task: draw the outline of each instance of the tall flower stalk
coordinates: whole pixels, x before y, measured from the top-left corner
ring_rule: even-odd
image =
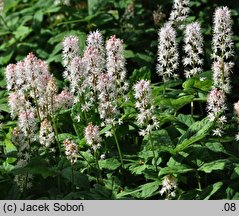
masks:
[[[201,32],[200,26],[198,22],[194,22],[194,23],[189,24],[186,26],[184,38],[184,51],[185,55],[182,60],[185,68],[184,73],[185,77],[188,78],[192,77],[202,72],[203,58],[202,60],[203,52],[203,38]],[[192,100],[191,105],[191,114],[193,117],[194,107],[194,103]]]
[[[176,38],[176,32],[173,27],[169,24],[167,23],[160,29],[158,33],[159,37],[158,42],[158,56],[157,61],[158,59],[157,68],[157,74],[163,78],[164,86],[164,93],[166,88],[165,83],[167,81],[171,78],[178,78],[178,73],[177,75],[176,71],[178,67],[178,59],[179,57],[177,49]]]
[[[239,123],[239,101],[234,104],[234,109],[236,113],[238,125]],[[235,137],[236,141],[239,141],[239,131],[238,131]]]
[[[234,64],[231,60],[233,56],[233,50],[232,31],[231,27],[232,23],[230,11],[227,7],[220,7],[215,10],[213,25],[213,34],[212,49],[213,53],[212,56],[213,62],[212,66],[213,76],[213,80],[214,82],[213,87],[209,95],[208,102],[209,119],[214,121],[215,119],[217,128],[214,130],[213,135],[222,136],[223,129],[223,125],[227,120],[225,115],[225,111],[227,108],[225,104],[226,98],[226,94],[230,92],[231,88],[230,83],[230,74],[232,73],[232,69]],[[220,112],[216,112],[220,106],[219,103],[220,100],[220,104],[223,104],[222,108],[220,108]],[[216,103],[212,103],[212,97],[214,102]]]
[[[156,154],[155,153],[155,149],[151,134],[153,130],[159,128],[159,123],[155,115],[154,114],[154,110],[153,99],[151,90],[150,85],[150,81],[143,80],[139,80],[134,86],[134,96],[136,100],[135,106],[138,111],[137,118],[137,123],[142,127],[146,127],[139,132],[140,135],[143,136],[147,135],[149,138],[150,143],[152,148],[154,160],[154,164],[156,171],[158,171]]]
[[[74,191],[74,170],[73,163],[74,165],[77,161],[78,157],[78,147],[74,142],[67,139],[63,141],[65,148],[65,154],[67,158],[71,163],[71,167],[72,171],[71,176],[72,174],[72,188]]]
[[[231,11],[226,7],[220,7],[215,10],[213,25],[213,36],[212,47],[213,55],[212,53],[213,65],[212,64],[214,86],[219,88],[226,93],[229,93],[231,88],[230,83],[230,75],[232,71],[234,64],[231,60],[234,54],[233,48],[234,44],[232,40],[232,26]]]
[[[203,38],[201,32],[200,26],[198,22],[194,22],[194,23],[189,24],[186,26],[184,40],[184,51],[185,55],[183,58],[183,62],[185,69],[184,73],[186,78],[189,78],[194,76],[202,72],[203,58],[202,60],[203,50]]]
[[[85,129],[84,134],[85,132],[85,136],[86,142],[92,149],[93,150],[96,163],[98,172],[98,175],[100,179],[102,178],[101,174],[101,170],[99,165],[98,150],[101,146],[101,142],[102,140],[99,133],[99,127],[96,125],[91,124],[93,123],[89,123]]]
[[[174,0],[174,2],[172,10],[170,14],[169,20],[171,24],[173,24],[175,26],[179,26],[179,28],[183,29],[184,27],[183,23],[186,19],[188,16],[190,10],[189,5],[190,1],[188,0]]]

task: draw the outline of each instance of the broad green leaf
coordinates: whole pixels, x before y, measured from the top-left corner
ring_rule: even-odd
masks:
[[[76,138],[78,137],[74,135],[69,133],[60,133],[62,134],[58,134],[58,138],[60,143],[61,143],[65,140],[67,139],[72,140],[78,139]]]
[[[120,163],[117,159],[111,158],[103,160],[101,160],[99,161],[99,165],[101,169],[115,170],[120,167],[121,164]]]
[[[142,79],[146,80],[150,80],[151,76],[151,74],[150,70],[146,67],[142,67],[139,69],[135,69],[132,74],[130,78],[131,83],[133,83],[133,84]]]
[[[15,162],[17,159],[13,157],[8,157],[6,161],[6,162],[10,164]]]
[[[210,173],[216,170],[224,170],[228,162],[228,160],[224,159],[219,159],[221,160],[216,160],[208,163],[204,163],[199,169],[198,167],[198,171],[202,171],[206,173]]]
[[[9,51],[5,53],[1,54],[0,59],[0,65],[6,65],[8,62],[9,64],[9,62],[12,57],[14,53],[14,51],[10,50],[12,51]]]
[[[210,185],[205,189],[203,190],[199,198],[200,199],[209,200],[213,194],[214,195],[223,185],[223,182],[217,182],[212,185]]]
[[[141,186],[142,191],[141,194],[141,198],[144,199],[148,198],[155,194],[156,190],[158,194],[159,190],[159,188],[161,185],[159,181],[156,181],[154,182],[147,183]]]
[[[74,170],[72,167],[68,167],[64,169],[63,169],[61,173],[61,175],[69,181],[72,182],[75,186],[83,188],[88,188],[89,186],[89,181],[87,175],[83,174],[78,171]]]
[[[189,166],[181,164],[182,165],[176,165],[172,167],[167,167],[161,168],[159,172],[159,176],[162,176],[170,174],[180,174],[189,172],[194,171],[194,169],[189,167]]]
[[[134,197],[135,195],[138,198],[142,199],[146,199],[149,198],[154,195],[158,193],[159,193],[159,189],[161,186],[161,181],[157,180],[156,181],[144,184],[140,186],[135,189],[131,190],[127,190],[120,193],[116,195],[116,196],[117,199],[121,199],[125,197],[128,197],[129,195]]]
[[[55,168],[49,166],[48,162],[44,159],[42,157],[38,156],[38,157],[31,158],[29,162],[26,166],[18,168],[16,168],[11,172],[15,175],[30,173],[31,174],[36,174],[40,175],[44,178],[51,177],[49,176],[54,176],[58,173],[57,172],[55,169]]]
[[[223,145],[221,144],[223,143],[215,142],[209,142],[204,145],[207,147],[209,147],[207,148],[214,152],[225,152],[226,151]]]
[[[5,153],[8,154],[12,152],[18,151],[17,150],[17,148],[15,147],[11,141],[12,140],[10,140],[6,138],[4,141],[5,149]]]
[[[17,39],[22,40],[28,36],[32,31],[32,29],[26,26],[19,26],[15,32],[12,33],[16,36]]]
[[[40,175],[44,178],[46,178],[50,176],[55,176],[57,173],[55,169],[49,166],[49,165],[46,160],[41,157],[34,157],[36,158],[32,158],[25,168],[27,169],[29,173],[35,174],[39,174]]]
[[[139,62],[139,66],[140,65],[142,64],[143,65],[142,63],[146,64],[151,65],[153,60],[151,56],[145,54],[139,53],[137,53],[135,57],[134,61]]]
[[[130,58],[134,58],[135,57],[135,53],[133,51],[129,50],[125,50],[124,52],[124,56],[126,59]]]
[[[233,171],[232,176],[231,174],[231,179],[238,179],[239,177],[239,164],[237,164]]]
[[[177,152],[181,151],[190,145],[204,138],[209,133],[211,129],[214,124],[214,122],[211,122],[206,116],[203,120],[199,121],[196,122],[191,125],[183,136],[180,138],[179,143],[175,149],[175,152]]]
[[[86,196],[85,197],[86,199],[103,200],[110,200],[114,198],[111,190],[108,189],[104,186],[99,184],[95,184],[93,189],[92,187],[90,190],[90,192],[86,192]]]
[[[139,175],[143,174],[143,170],[144,171],[149,167],[145,164],[141,165],[137,164],[135,164],[131,166],[130,165],[129,169],[132,173],[133,174]]]
[[[12,171],[13,169],[14,171],[15,166],[11,164],[10,164],[6,161],[4,162],[3,163],[2,167],[5,172],[7,172],[7,173]]]
[[[189,127],[194,123],[195,123],[195,122],[194,118],[190,115],[180,114],[177,116],[177,120],[182,123]]]
[[[88,14],[91,15],[92,15],[96,12],[106,3],[107,3],[107,0],[88,0]]]
[[[185,91],[193,93],[194,92],[198,90],[200,90],[204,92],[208,92],[211,88],[212,84],[211,76],[211,72],[209,71],[202,73],[194,77],[187,79],[182,85],[185,90]]]
[[[6,12],[11,9],[15,9],[18,4],[20,0],[4,0],[4,8],[5,12]]]
[[[176,111],[180,109],[184,106],[188,104],[193,101],[194,97],[195,96],[190,95],[188,96],[182,96],[178,98],[175,99],[171,98],[165,98],[161,96],[155,98],[155,105],[158,105],[162,107],[170,107],[174,109]]]
[[[112,125],[108,125],[104,127],[99,133],[101,135],[102,135],[106,132],[112,129]]]

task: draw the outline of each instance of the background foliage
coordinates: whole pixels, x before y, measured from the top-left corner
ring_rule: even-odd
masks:
[[[172,174],[178,178],[178,184],[177,199],[239,199],[239,152],[238,143],[233,139],[237,129],[237,122],[234,116],[232,105],[238,100],[239,86],[238,77],[239,23],[239,5],[237,1],[227,0],[191,0],[191,10],[188,21],[198,20],[201,25],[205,43],[204,47],[205,57],[204,72],[202,76],[206,76],[207,80],[199,83],[199,77],[184,80],[182,71],[180,81],[168,83],[168,97],[163,97],[161,81],[156,72],[157,44],[157,34],[158,30],[168,18],[172,5],[172,1],[165,1],[125,0],[121,1],[107,0],[73,0],[71,6],[59,5],[54,5],[52,0],[5,0],[4,12],[1,16],[0,41],[0,105],[1,115],[0,144],[0,199],[164,199],[159,193],[162,183],[163,176]],[[66,85],[62,76],[64,69],[61,63],[62,59],[62,41],[66,35],[77,35],[80,39],[82,53],[84,51],[86,35],[96,29],[100,30],[106,39],[115,34],[125,42],[125,56],[127,60],[127,74],[131,87],[139,79],[151,79],[153,86],[153,94],[156,106],[161,106],[157,111],[157,115],[160,120],[160,130],[155,131],[152,135],[158,160],[156,162],[159,168],[159,172],[155,172],[152,150],[147,135],[143,138],[138,135],[138,127],[135,123],[136,112],[132,101],[123,105],[124,115],[124,124],[119,127],[116,132],[124,154],[125,166],[123,170],[111,138],[107,138],[105,150],[108,154],[105,160],[100,160],[99,164],[103,173],[102,182],[98,181],[94,159],[87,149],[84,139],[77,138],[74,130],[68,119],[69,111],[60,114],[58,124],[62,131],[58,138],[61,142],[66,138],[76,139],[80,150],[79,159],[73,170],[74,178],[72,182],[72,170],[70,164],[65,157],[55,157],[51,155],[36,155],[25,168],[15,168],[17,148],[11,142],[11,132],[17,122],[11,120],[7,100],[6,82],[4,76],[5,67],[10,63],[15,63],[25,57],[29,52],[33,52],[40,58],[48,62],[52,74],[56,77],[59,89]],[[212,16],[216,6],[228,6],[232,11],[235,52],[235,65],[232,77],[233,90],[228,98],[230,122],[225,126],[226,134],[219,139],[213,136],[211,132],[213,125],[206,117],[206,97],[211,87],[211,58]],[[20,192],[13,178],[20,173],[30,173],[34,175],[33,186],[30,190]],[[156,23],[153,18],[153,10],[162,9],[163,17]],[[194,116],[190,115],[190,103],[194,100],[196,105]],[[182,33],[178,32],[178,43],[182,45]],[[132,91],[128,94],[132,98]],[[199,94],[199,98],[194,97]]]

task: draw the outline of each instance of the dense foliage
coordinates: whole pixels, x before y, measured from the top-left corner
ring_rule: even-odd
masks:
[[[238,128],[239,117],[238,90],[239,4],[235,1],[191,0],[187,9],[187,0],[178,1],[112,0],[77,0],[65,1],[43,0],[0,0],[0,108],[1,112],[0,143],[0,199],[239,199],[239,168]],[[181,2],[183,9],[179,17],[177,6]]]

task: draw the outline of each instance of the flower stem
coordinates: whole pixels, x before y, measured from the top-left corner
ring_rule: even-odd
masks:
[[[62,155],[61,146],[59,141],[57,128],[56,125],[54,115],[52,118],[53,127],[56,139],[59,151],[60,155],[61,157]]]
[[[33,88],[34,99],[36,104],[37,114],[40,122],[41,122],[40,111],[39,110],[39,106],[36,94],[36,90],[37,89]]]
[[[151,133],[149,131],[149,135],[150,143],[152,147],[153,154],[154,160],[154,165],[157,173],[158,171],[157,162],[155,153],[155,149],[152,139]]]
[[[191,105],[191,115],[193,118],[194,110],[194,102],[192,100]]]
[[[71,167],[71,171],[72,185],[72,190],[73,192],[75,188],[74,185],[74,169],[72,164]]]
[[[116,134],[116,131],[114,127],[113,128],[113,134],[117,147],[120,159],[122,168],[124,168],[123,157],[119,144]]]
[[[99,183],[100,181],[101,183],[102,177],[101,172],[98,159],[97,151],[98,150],[94,151],[94,154],[97,167],[98,173],[98,178],[97,178]]]

